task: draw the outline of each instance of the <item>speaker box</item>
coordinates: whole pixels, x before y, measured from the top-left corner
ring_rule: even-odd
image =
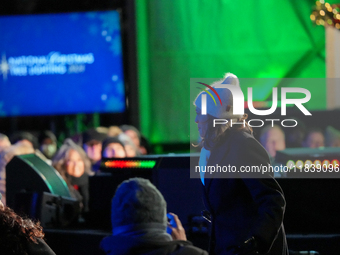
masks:
[[[66,183],[55,169],[34,154],[29,154],[12,157],[14,158],[6,165],[6,187],[7,205],[20,214],[24,214],[32,218],[39,219],[44,227],[63,227],[68,225],[76,220],[80,212],[79,203],[76,199],[71,198],[69,190]]]
[[[15,194],[15,203],[12,209],[17,213],[26,215],[34,219],[39,219],[39,220],[44,228],[54,228],[65,227],[71,225],[72,223],[76,224],[80,211],[79,202],[75,199],[67,197],[57,196],[50,193],[44,192],[21,192]]]

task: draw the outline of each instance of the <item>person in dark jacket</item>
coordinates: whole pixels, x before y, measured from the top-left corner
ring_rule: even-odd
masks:
[[[248,117],[233,114],[233,96],[228,88],[215,88],[221,99],[221,104],[215,105],[210,96],[206,96],[206,114],[201,114],[202,96],[205,92],[200,93],[195,100],[196,112],[196,121],[201,139],[202,148],[199,160],[201,180],[203,185],[204,201],[211,218],[210,254],[223,255],[235,254],[240,255],[264,254],[269,255],[287,255],[288,251],[283,224],[283,219],[285,208],[285,201],[282,189],[270,173],[246,173],[244,169],[260,169],[264,166],[269,167],[270,162],[268,153],[253,136],[251,127],[244,120]],[[222,84],[229,84],[235,86],[239,86],[238,78],[232,74],[228,73],[223,80],[214,83],[212,87]],[[230,171],[219,171],[211,172],[206,170],[212,167],[229,167]],[[229,121],[225,124],[213,126],[214,119],[224,119]],[[231,126],[231,121],[241,123]]]
[[[40,223],[36,223],[29,219],[23,218],[16,214],[13,210],[8,207],[4,206],[1,201],[1,192],[0,195],[0,254],[4,254],[8,255],[12,254],[19,255],[55,255],[52,249],[47,245],[43,239],[44,238],[44,234],[40,225]]]
[[[103,239],[101,243],[101,248],[107,255],[137,255],[141,254],[148,255],[165,255],[169,254],[176,255],[207,255],[207,252],[196,247],[186,240],[185,232],[180,221],[176,215],[166,213],[166,203],[162,195],[150,181],[140,178],[133,178],[123,182],[118,188],[112,201],[112,212],[111,216],[112,226],[112,235]],[[167,225],[169,231],[171,235],[167,233]],[[170,221],[168,225],[167,215]]]

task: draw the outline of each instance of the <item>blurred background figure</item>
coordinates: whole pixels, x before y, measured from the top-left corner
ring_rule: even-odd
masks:
[[[117,136],[117,137],[120,142],[123,143],[126,153],[126,157],[135,157],[140,155],[140,153],[133,142],[129,136],[123,133],[122,133]]]
[[[34,149],[38,149],[38,140],[34,135],[29,132],[23,131],[19,131],[21,132],[14,133],[10,138],[11,143],[14,144],[19,143],[24,144],[33,148]]]
[[[16,155],[30,154],[35,152],[33,148],[30,144],[26,143],[17,143],[15,144],[5,148],[0,154],[0,192],[1,192],[3,196],[2,200],[5,205],[6,203],[6,166],[9,161]]]
[[[123,125],[120,127],[123,132],[130,137],[133,142],[138,150],[139,152],[140,148],[141,140],[141,135],[139,131],[134,126],[128,125]]]
[[[100,133],[107,135],[109,130],[109,128],[102,126],[98,126],[100,127],[96,127],[95,130]]]
[[[19,131],[21,132],[14,133],[10,138],[11,143],[14,145],[21,145],[32,148],[34,153],[40,158],[50,165],[51,165],[51,160],[40,150],[39,149],[40,146],[39,145],[38,138],[31,133],[29,132],[23,131]],[[55,140],[57,139],[54,136]],[[16,154],[19,155],[21,154]]]
[[[127,157],[126,150],[125,152],[124,144],[116,137],[109,137],[104,140],[102,144],[102,157],[109,158],[123,158]]]
[[[55,154],[57,151],[57,140],[55,135],[50,131],[43,131],[39,136],[38,140],[39,142],[40,147],[39,148],[40,150],[46,158],[50,160]]]
[[[85,153],[81,147],[77,145],[70,139],[66,139],[64,143],[58,151],[52,160],[52,165],[61,175],[67,184],[70,191],[72,197],[78,200],[82,208],[82,212],[86,214],[89,209],[88,201],[89,203],[89,175],[92,175],[91,168],[91,164]]]
[[[83,148],[85,152],[90,160],[92,165],[92,171],[96,171],[95,172],[99,170],[102,152],[102,142],[107,136],[107,134],[105,133],[98,132],[96,129],[92,128],[83,133]]]
[[[331,126],[328,126],[325,131],[325,145],[328,147],[340,147],[340,131]]]
[[[271,158],[271,162],[273,162],[274,157],[275,158],[277,150],[278,151],[283,150],[286,148],[285,139],[285,135],[281,128],[279,126],[275,125],[273,127],[269,126],[264,127],[261,132],[260,137],[260,142],[265,149],[266,149],[269,154]]]
[[[0,248],[1,254],[14,254],[31,255],[35,254],[44,255],[55,255],[51,248],[47,245],[43,239],[45,234],[44,235],[43,230],[39,222],[37,224],[31,220],[27,218],[23,218],[16,214],[13,210],[8,207],[4,206],[1,200],[2,196],[0,192]]]
[[[313,128],[308,130],[304,140],[303,143],[303,147],[314,148],[324,147],[325,145],[325,139],[322,130],[318,128]]]
[[[108,129],[108,135],[109,137],[113,137],[117,136],[122,133],[124,132],[117,126],[110,126]]]
[[[292,117],[292,119],[295,119],[298,123],[298,125],[296,127],[292,128],[287,128],[285,129],[286,147],[289,148],[299,148],[304,146],[302,144],[305,136],[306,128],[304,123],[300,120],[295,117]]]
[[[143,136],[141,136],[141,141],[140,148],[139,150],[142,155],[146,155],[154,153],[153,152],[152,148],[148,140]]]
[[[11,146],[11,143],[8,137],[4,134],[0,133],[0,152],[4,149],[5,149],[10,146]]]

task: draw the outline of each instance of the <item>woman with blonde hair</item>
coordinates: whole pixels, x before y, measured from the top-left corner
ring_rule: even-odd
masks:
[[[91,168],[91,164],[88,158],[82,148],[74,143],[71,139],[66,139],[64,143],[53,158],[52,161],[52,165],[61,175],[67,184],[70,191],[72,197],[78,199],[80,203],[83,212],[88,212],[89,190],[89,175],[92,175]]]

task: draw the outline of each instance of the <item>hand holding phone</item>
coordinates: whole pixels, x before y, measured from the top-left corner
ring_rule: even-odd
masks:
[[[176,214],[172,213],[167,213],[168,221],[167,233],[171,234],[173,240],[182,240],[186,241],[187,240],[185,231],[183,227],[181,222]]]

